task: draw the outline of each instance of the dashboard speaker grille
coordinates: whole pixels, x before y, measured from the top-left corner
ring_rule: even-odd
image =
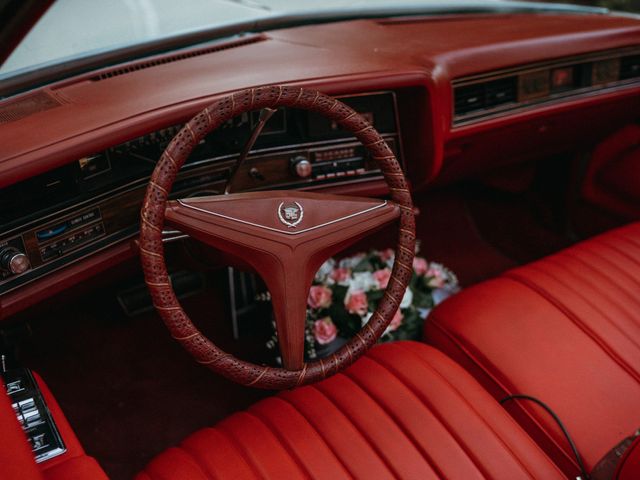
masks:
[[[221,51],[260,42],[267,39],[266,35],[255,35],[250,37],[234,40],[208,47],[167,56],[162,56],[140,62],[131,63],[121,67],[105,71],[90,78],[91,81],[100,81],[107,80],[114,77],[124,75],[145,69],[155,67],[161,65]]]
[[[0,124],[10,123],[26,117],[32,114],[58,107],[64,104],[60,99],[45,91],[40,91],[7,102],[0,106]]]

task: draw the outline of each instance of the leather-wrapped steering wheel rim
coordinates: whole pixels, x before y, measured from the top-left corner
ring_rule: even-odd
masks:
[[[287,389],[321,380],[342,370],[351,364],[376,343],[391,321],[400,304],[413,272],[412,266],[415,249],[415,221],[411,196],[403,171],[393,152],[374,127],[350,107],[336,99],[314,90],[284,86],[268,86],[239,91],[214,102],[190,120],[169,144],[152,173],[141,210],[140,239],[140,253],[144,275],[156,309],[173,337],[200,363],[228,378],[244,385],[267,389]],[[389,188],[391,200],[399,207],[399,232],[394,265],[388,286],[375,312],[359,333],[331,356],[305,364],[300,369],[290,370],[255,364],[241,360],[223,351],[201,333],[184,311],[172,288],[165,263],[162,237],[169,194],[178,172],[195,146],[209,133],[231,118],[248,111],[278,107],[301,108],[324,115],[355,135],[378,165]]]

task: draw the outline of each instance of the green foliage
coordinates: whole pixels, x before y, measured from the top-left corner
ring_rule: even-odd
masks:
[[[316,276],[310,295],[309,306],[307,310],[305,342],[306,361],[329,354],[334,344],[338,346],[358,333],[376,310],[385,293],[384,285],[390,274],[394,255],[392,250],[372,251],[367,254],[361,254],[338,261],[332,259],[325,263]],[[424,258],[416,257],[414,264],[414,271],[399,311],[381,338],[381,342],[400,340],[414,340],[420,338],[425,318],[436,303],[434,292],[438,291],[437,298],[441,299],[458,290],[456,276],[440,264],[427,262]],[[277,336],[274,331],[274,335],[266,345],[271,349],[275,349],[277,345]],[[349,308],[360,313],[350,313]],[[350,295],[354,302],[350,304]]]

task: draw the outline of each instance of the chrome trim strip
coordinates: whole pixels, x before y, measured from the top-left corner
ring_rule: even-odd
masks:
[[[321,228],[358,216],[362,215],[381,208],[389,204],[386,200],[379,204],[369,208],[340,218],[321,224],[294,232],[275,228],[247,221],[194,206],[184,202],[184,201],[180,199],[176,201],[186,208],[194,210],[203,213],[215,216],[247,225],[287,235],[297,235]]]

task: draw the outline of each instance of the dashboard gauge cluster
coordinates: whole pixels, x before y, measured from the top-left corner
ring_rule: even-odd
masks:
[[[99,152],[87,155],[62,167],[6,188],[0,191],[0,295],[137,234],[139,211],[149,176],[163,151],[183,125],[172,125]],[[231,190],[235,192],[281,188],[318,188],[328,185],[367,181],[380,178],[379,169],[356,139],[333,122],[314,113],[296,109],[280,109],[268,122],[242,166],[234,176]],[[175,182],[172,194],[174,198],[223,192],[229,180],[230,172],[257,122],[257,111],[234,118],[209,135],[194,149]],[[402,162],[401,140],[394,92],[385,91],[354,95],[340,98],[366,117],[384,137]]]

